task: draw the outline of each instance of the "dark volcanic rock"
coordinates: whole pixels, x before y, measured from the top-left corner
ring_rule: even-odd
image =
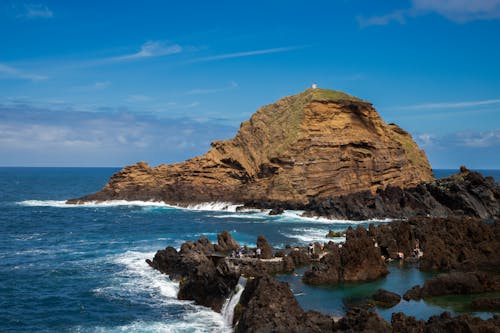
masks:
[[[440,274],[425,281],[424,286],[423,287],[415,286],[404,294],[404,298],[407,300],[411,299],[416,300],[421,298],[446,295],[457,295],[481,293],[496,291],[500,291],[500,276],[481,272],[452,272],[448,273]]]
[[[291,291],[287,283],[278,281],[268,276],[265,276],[248,281],[235,312],[235,332],[281,332],[285,333],[332,332],[387,332],[391,332],[391,326],[374,312],[356,309],[348,311],[347,315],[337,323],[329,316],[313,311],[304,312]]]
[[[257,247],[261,249],[261,258],[264,259],[269,259],[273,258],[273,256],[272,249],[267,240],[263,235],[259,235],[256,242]]]
[[[407,301],[414,300],[420,300],[421,298],[421,287],[418,285],[416,285],[412,287],[412,288],[405,292],[404,296],[403,294],[403,299]]]
[[[277,207],[279,208],[273,208],[269,213],[269,215],[273,216],[274,215],[280,215],[284,213],[284,209],[281,207]]]
[[[417,216],[447,217],[453,215],[462,215],[481,218],[500,218],[500,187],[492,177],[483,177],[480,173],[468,170],[463,166],[459,173],[450,177],[427,182],[423,182],[412,188],[402,189],[398,187],[390,186],[379,190],[374,194],[368,191],[349,194],[337,197],[325,198],[312,198],[307,208],[307,215],[316,215],[357,220],[362,220],[374,218],[407,218]]]
[[[391,321],[393,332],[404,333],[447,333],[451,332],[455,333],[469,333],[473,332],[490,333],[498,333],[500,325],[500,316],[496,316],[490,319],[485,320],[467,315],[462,315],[455,317],[451,317],[447,311],[438,316],[431,316],[427,322],[420,320],[416,320],[415,317],[407,316],[402,313],[393,313]]]
[[[374,295],[372,295],[372,299],[376,301],[379,306],[390,308],[396,305],[400,302],[401,298],[401,296],[396,293],[392,292],[382,289],[378,289]]]
[[[238,250],[240,246],[239,245],[226,230],[223,230],[217,237],[218,243],[219,244],[215,245],[215,250],[218,251],[225,252],[229,252]]]
[[[383,318],[379,316],[376,312],[357,308],[347,311],[346,316],[339,320],[337,324],[337,331],[344,332],[386,333],[392,332],[390,324],[386,322]]]
[[[313,264],[310,270],[306,271],[303,278],[305,283],[314,284],[333,284],[346,281],[367,281],[374,280],[388,274],[388,271],[384,261],[382,260],[379,247],[375,247],[373,239],[365,229],[359,226],[354,230],[350,227],[346,233],[346,243],[341,247],[335,244],[330,244],[328,248],[329,252],[317,263]]]
[[[496,312],[500,312],[500,297],[495,297],[497,298],[483,298],[477,299],[472,302],[471,303],[471,308],[475,310],[486,311]]]
[[[500,269],[500,256],[496,255],[500,252],[500,221],[489,223],[473,218],[462,217],[434,218],[419,217],[412,218],[407,221],[397,221],[386,224],[381,224],[376,227],[370,227],[370,234],[375,237],[382,254],[389,258],[396,259],[399,251],[403,252],[406,258],[412,258],[414,249],[418,246],[423,252],[423,257],[419,259],[420,269],[425,270],[439,270],[443,271],[456,270],[472,271],[478,269]]]

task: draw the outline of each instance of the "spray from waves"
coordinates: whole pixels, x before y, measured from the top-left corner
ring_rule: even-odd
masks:
[[[295,233],[281,233],[286,237],[296,239],[302,243],[308,243],[315,242],[326,243],[330,241],[337,242],[345,242],[345,237],[340,237],[330,238],[326,237],[329,230],[320,228],[294,228],[291,230]]]
[[[247,279],[241,276],[239,277],[238,283],[235,288],[232,294],[226,301],[223,307],[221,312],[226,323],[231,326],[233,325],[234,310],[240,299],[244,289],[246,285]]]
[[[126,300],[132,303],[146,304],[152,307],[166,308],[170,306],[182,307],[182,315],[168,320],[150,321],[138,320],[126,325],[115,327],[75,327],[74,330],[80,332],[191,332],[227,332],[231,331],[221,314],[214,312],[208,308],[196,305],[188,301],[177,300],[178,283],[170,280],[167,276],[151,268],[144,260],[153,257],[154,253],[130,251],[121,254],[106,256],[103,260],[113,263],[122,269],[108,282],[106,286],[92,290],[96,295],[114,300]]]
[[[236,204],[228,202],[206,202],[208,203],[203,203],[199,204],[189,205],[185,207],[180,207],[178,208],[182,208],[190,210],[207,211],[222,211],[235,212],[237,211],[237,207],[241,206],[241,204]]]
[[[17,202],[17,204],[22,206],[39,207],[75,208],[103,208],[112,207],[129,206],[157,208],[175,209],[179,209],[199,211],[217,211],[236,212],[237,208],[242,205],[226,202],[210,202],[185,206],[178,206],[166,204],[165,202],[159,201],[118,200],[100,201],[99,202],[95,201],[86,202],[81,204],[67,204],[65,200],[24,200],[26,201]]]
[[[98,202],[94,201],[76,205],[70,204],[66,204],[66,200],[27,200],[16,203],[21,206],[42,207],[72,208],[100,208],[115,207],[126,206],[149,207],[178,208],[177,207],[165,204],[164,202],[146,201],[136,201],[118,200],[114,200]]]

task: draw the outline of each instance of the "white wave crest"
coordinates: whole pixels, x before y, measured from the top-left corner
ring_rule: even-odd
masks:
[[[282,233],[285,237],[292,238],[296,239],[302,243],[309,243],[313,242],[328,243],[329,241],[338,242],[345,242],[345,237],[339,237],[331,238],[325,237],[329,231],[328,229],[312,228],[294,228],[291,230],[295,233]]]
[[[182,301],[177,299],[178,283],[170,280],[167,276],[148,266],[145,259],[154,257],[154,252],[127,251],[121,254],[108,256],[104,259],[123,268],[106,286],[92,290],[95,294],[112,299],[126,300],[132,302],[136,301],[142,303],[147,302],[152,306],[165,307],[175,305],[181,305],[185,312],[180,318],[170,321],[147,321],[139,320],[126,325],[111,327],[94,327],[90,328],[76,327],[74,331],[83,332],[198,332],[231,332],[230,328],[226,324],[221,314],[214,312],[208,308],[196,305],[189,301]],[[149,300],[143,297],[144,293],[149,295]]]
[[[146,201],[137,201],[117,200],[103,201],[101,202],[93,201],[75,205],[76,204],[67,204],[65,200],[27,200],[16,203],[22,206],[45,207],[70,208],[77,208],[81,207],[92,208],[108,207],[127,206],[150,207],[177,208],[177,207],[166,204],[164,202]]]
[[[237,208],[238,207],[242,205],[240,204],[236,204],[228,202],[206,202],[208,203],[204,203],[189,205],[185,207],[178,207],[180,208],[189,209],[187,210],[208,211],[221,211],[236,212]]]

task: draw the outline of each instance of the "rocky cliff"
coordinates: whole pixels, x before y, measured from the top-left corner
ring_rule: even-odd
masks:
[[[205,155],[175,164],[152,167],[143,162],[124,168],[113,176],[101,191],[69,202],[76,203],[117,199],[136,200],[158,200],[181,205],[212,201],[223,201],[243,203],[264,201],[292,205],[306,205],[311,198],[324,198],[365,191],[373,192],[388,185],[405,188],[433,179],[432,172],[424,152],[420,150],[409,134],[397,126],[385,123],[370,103],[340,92],[323,89],[308,89],[296,95],[283,98],[272,104],[262,107],[247,121],[243,122],[235,137],[228,140],[212,142],[212,147]]]

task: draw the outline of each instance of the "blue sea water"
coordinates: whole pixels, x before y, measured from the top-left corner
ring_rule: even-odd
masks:
[[[156,203],[136,203],[116,202],[70,206],[64,204],[65,200],[98,191],[117,169],[109,168],[0,168],[0,332],[227,332],[232,331],[221,315],[189,302],[176,300],[177,284],[150,268],[145,262],[145,258],[152,258],[156,250],[171,246],[179,247],[183,241],[194,239],[204,235],[215,242],[217,233],[225,229],[230,231],[238,242],[253,245],[258,234],[264,234],[274,246],[301,245],[314,241],[324,241],[328,230],[343,230],[348,226],[360,223],[319,219],[305,219],[298,216],[300,212],[288,212],[282,216],[271,216],[258,212],[235,212],[232,207],[221,211],[221,205],[208,205],[191,209],[179,209]],[[344,285],[333,288],[314,288],[301,284],[300,276],[284,275],[279,278],[289,282],[303,307],[339,316],[343,314],[345,301],[361,299],[381,287],[401,293],[416,283],[421,283],[427,276],[414,268],[390,266],[391,273],[387,278],[368,284]],[[462,300],[439,299],[425,302],[402,302],[393,310],[378,310],[388,320],[392,311],[404,311],[422,318],[447,310],[458,313],[463,311]],[[484,174],[500,179],[500,171],[485,170]],[[435,175],[444,176],[455,171],[437,170]]]

